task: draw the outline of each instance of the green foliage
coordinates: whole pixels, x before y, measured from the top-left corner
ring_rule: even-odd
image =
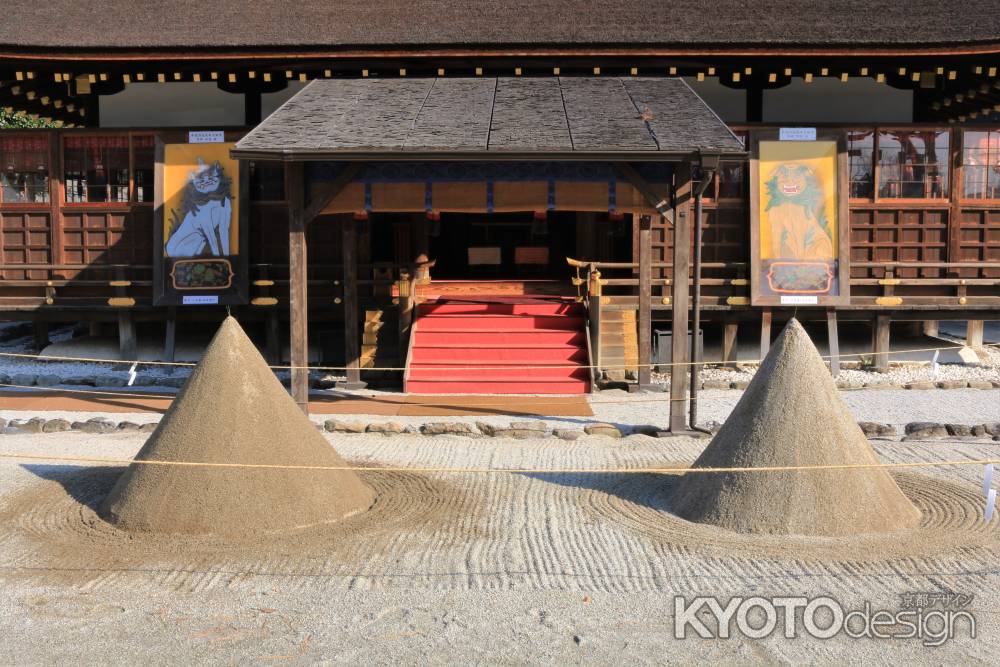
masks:
[[[0,129],[35,128],[42,128],[55,127],[55,125],[42,119],[33,119],[29,116],[23,115],[10,114],[0,109]]]

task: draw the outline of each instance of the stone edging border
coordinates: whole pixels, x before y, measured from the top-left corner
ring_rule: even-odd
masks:
[[[658,438],[672,436],[656,425],[638,425],[628,426],[597,422],[586,423],[579,429],[551,428],[543,421],[516,421],[501,425],[478,422],[472,424],[465,422],[429,422],[418,425],[405,425],[395,422],[370,422],[329,419],[315,426],[321,431],[345,435],[366,433],[390,436],[405,434],[429,436],[447,435],[471,437],[500,437],[521,439],[555,437],[569,442],[586,435],[618,439],[631,435],[644,435]],[[97,417],[84,421],[71,421],[60,418],[48,419],[40,416],[28,419],[0,420],[0,434],[44,434],[74,431],[91,434],[104,434],[130,432],[151,433],[157,426],[156,422],[138,423],[127,421],[116,422],[104,417]],[[1000,443],[1000,421],[971,425],[929,422],[912,422],[905,425],[901,441],[957,439],[991,439]],[[894,439],[900,436],[894,426],[875,422],[859,422],[859,426],[867,438]],[[721,425],[714,421],[705,426],[714,434]]]

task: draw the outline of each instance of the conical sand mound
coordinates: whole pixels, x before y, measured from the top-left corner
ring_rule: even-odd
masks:
[[[728,419],[693,467],[750,467],[827,465],[879,463],[876,455],[841,398],[828,371],[807,333],[796,320],[790,321]],[[836,536],[892,531],[912,527],[920,520],[920,512],[905,496],[885,468],[845,470],[732,473],[688,473],[682,478],[672,496],[673,512],[690,521],[713,524],[736,532]]]
[[[119,480],[100,509],[103,517],[127,530],[180,534],[251,535],[335,521],[368,509],[374,501],[375,492],[352,471],[150,465],[132,463]],[[226,318],[194,372],[135,460],[155,460],[303,466],[342,466],[346,463],[308,420],[282,386],[234,318]]]

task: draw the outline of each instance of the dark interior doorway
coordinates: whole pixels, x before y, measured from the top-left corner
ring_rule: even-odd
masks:
[[[440,222],[429,222],[429,257],[436,260],[434,278],[448,280],[498,280],[564,279],[567,274],[565,258],[574,255],[576,247],[576,215],[572,212],[550,212],[541,220],[531,212],[492,214],[442,214]]]

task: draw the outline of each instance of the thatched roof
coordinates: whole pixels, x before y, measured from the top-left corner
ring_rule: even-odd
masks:
[[[438,45],[499,49],[523,44],[538,48],[564,46],[693,46],[697,48],[744,46],[892,47],[1000,43],[1000,17],[995,0],[888,0],[719,0],[708,4],[696,1],[495,0],[456,2],[449,0],[361,0],[278,2],[271,0],[215,0],[207,3],[176,0],[103,0],[95,4],[73,0],[52,0],[45,2],[11,4],[0,24],[0,46],[66,51],[80,49],[191,49],[201,51],[220,49],[362,49],[417,48]]]
[[[597,155],[607,153],[649,154],[663,160],[669,155],[681,156],[699,150],[716,153],[743,153],[743,145],[701,99],[679,78],[654,78],[479,77],[471,78],[317,80],[311,83],[239,142],[233,154],[242,157],[324,158],[361,157],[392,153],[395,157],[428,153],[487,154],[491,157],[553,153]]]

